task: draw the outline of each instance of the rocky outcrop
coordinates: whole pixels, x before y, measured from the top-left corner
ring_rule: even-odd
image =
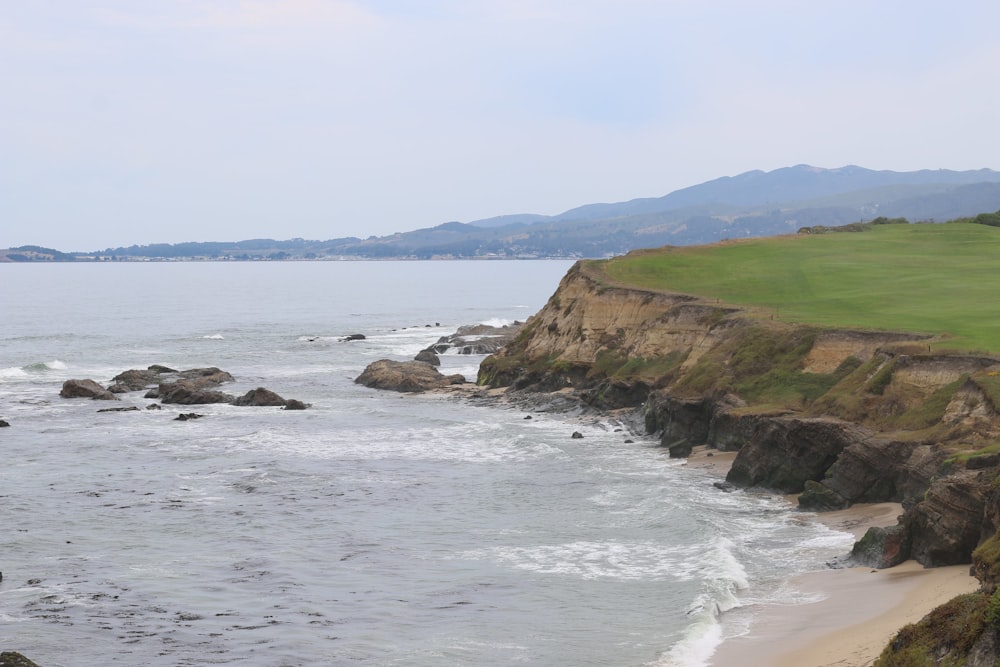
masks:
[[[117,394],[139,391],[155,384],[143,397],[158,399],[165,404],[192,405],[226,403],[243,406],[278,406],[290,410],[302,410],[308,408],[308,404],[295,399],[286,399],[263,387],[257,388],[238,398],[217,389],[221,384],[235,381],[231,374],[216,367],[198,368],[180,371],[159,365],[152,365],[147,370],[131,369],[123,372],[114,377],[110,386],[105,389],[92,380],[68,380],[64,384],[60,395],[67,398],[86,397],[107,400],[119,400]],[[138,410],[133,407],[102,410],[101,412]],[[148,409],[159,409],[160,405],[152,404]]]
[[[908,559],[911,549],[910,533],[903,526],[898,525],[887,527],[872,527],[866,533],[853,547],[851,556],[855,563],[868,567],[887,568],[901,564]]]
[[[871,437],[862,441],[849,444],[840,454],[823,479],[807,489],[799,498],[799,505],[804,509],[834,509],[861,502],[896,502],[923,497],[946,456],[943,450],[924,443],[888,440],[883,438]]]
[[[918,503],[904,516],[903,525],[910,535],[912,543],[910,557],[928,566],[939,566],[969,563],[973,551],[983,538],[981,530],[985,505],[985,493],[993,479],[983,480],[980,472],[966,470],[948,476],[932,484],[922,501]]]
[[[508,344],[519,332],[523,323],[515,322],[509,325],[497,326],[485,324],[477,324],[460,326],[454,334],[440,338],[437,343],[426,349],[439,355],[447,352],[470,355],[493,354]]]
[[[245,395],[233,399],[232,404],[238,406],[267,406],[284,407],[288,401],[274,392],[262,387],[248,391]]]
[[[112,385],[108,386],[108,390],[114,393],[123,393],[142,390],[155,385],[159,382],[161,373],[151,370],[130,369],[119,374],[112,378]]]
[[[901,502],[906,510],[898,526],[870,535],[857,558],[876,565],[913,557],[927,565],[969,562],[974,549],[997,530],[1000,514],[986,520],[990,479],[1000,478],[1000,453],[987,452],[955,463],[954,453],[989,446],[1000,434],[1000,359],[984,355],[936,352],[925,335],[869,331],[827,330],[784,322],[688,295],[647,290],[616,284],[602,269],[602,262],[580,262],[569,271],[543,309],[527,321],[513,341],[482,363],[478,383],[522,393],[572,390],[583,404],[599,408],[642,407],[647,433],[656,434],[672,456],[684,456],[697,445],[738,452],[728,478],[734,486],[759,486],[799,495],[802,508],[818,510],[841,508],[860,502]]]
[[[119,400],[117,396],[94,381],[89,379],[71,379],[65,381],[60,392],[60,396],[64,398],[89,398],[95,400]]]
[[[420,392],[465,383],[465,377],[459,374],[445,376],[430,364],[418,361],[403,362],[383,359],[369,364],[355,382],[371,388],[392,390],[402,392]]]
[[[263,387],[260,387],[249,391],[244,395],[233,400],[232,404],[238,406],[261,406],[282,407],[283,409],[298,410],[306,409],[308,405],[294,399],[285,399],[276,393]]]
[[[155,394],[147,393],[145,398],[159,398],[163,404],[193,405],[204,404],[231,403],[234,399],[232,395],[203,386],[194,380],[181,380],[174,382],[160,384]]]
[[[871,433],[862,427],[847,422],[826,418],[776,417],[761,422],[752,434],[749,440],[739,451],[726,480],[736,486],[762,486],[786,493],[801,493],[807,480],[817,481],[823,478],[845,447],[871,437]]]
[[[198,368],[182,371],[178,374],[180,379],[198,387],[206,387],[217,386],[223,383],[229,382],[233,382],[234,378],[231,374],[216,367],[209,367],[205,368]]]
[[[880,665],[940,664],[997,665],[1000,642],[1000,440],[1000,359],[989,355],[939,352],[940,342],[921,334],[824,329],[780,321],[775,311],[734,309],[695,296],[636,288],[616,283],[597,261],[583,261],[569,271],[542,310],[528,321],[514,340],[482,363],[477,382],[513,393],[571,391],[583,404],[599,408],[640,407],[648,433],[657,435],[672,456],[685,456],[697,445],[737,452],[725,488],[758,486],[798,495],[801,508],[813,510],[839,509],[858,502],[900,502],[904,510],[895,526],[871,529],[853,548],[854,563],[886,568],[911,558],[927,566],[970,563],[982,584],[983,592],[957,599],[893,641]]]
[[[0,667],[40,667],[36,663],[17,652],[11,651],[5,651],[0,654]]]
[[[441,361],[439,355],[432,349],[428,348],[420,351],[414,358],[414,360],[431,364],[433,366],[441,366]]]

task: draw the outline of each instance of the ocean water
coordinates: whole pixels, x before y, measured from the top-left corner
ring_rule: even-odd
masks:
[[[719,641],[746,632],[760,603],[807,601],[783,582],[791,575],[816,568],[850,548],[851,536],[826,529],[767,493],[720,493],[707,473],[670,459],[652,438],[627,433],[614,421],[535,413],[440,396],[407,396],[359,387],[352,379],[377,358],[405,359],[465,323],[525,320],[552,295],[569,262],[367,262],[0,265],[0,416],[12,425],[0,430],[4,458],[0,474],[0,649],[21,651],[46,667],[100,665],[653,665],[683,667],[707,666]],[[261,385],[313,405],[301,412],[224,405],[166,406],[160,411],[97,413],[108,403],[58,397],[64,379],[91,378],[104,384],[121,371],[156,363],[180,369],[215,365],[234,374],[233,395]],[[444,370],[474,376],[480,357],[445,355]],[[128,394],[115,406],[148,406],[141,392]],[[195,411],[203,419],[175,422],[176,413]],[[343,343],[354,332],[367,339]]]

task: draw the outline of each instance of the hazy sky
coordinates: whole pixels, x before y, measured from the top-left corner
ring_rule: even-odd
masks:
[[[553,214],[578,205],[660,195],[720,176],[805,163],[831,168],[853,163],[881,170],[1000,168],[999,1],[910,0],[0,0],[0,248],[32,243],[70,251],[159,242],[377,235],[518,212]]]

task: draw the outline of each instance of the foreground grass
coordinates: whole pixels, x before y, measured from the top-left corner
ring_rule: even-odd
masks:
[[[880,225],[867,232],[786,236],[691,247],[671,247],[608,260],[602,268],[615,281],[644,288],[680,292],[719,300],[733,305],[758,307],[784,321],[826,326],[923,333],[947,337],[933,345],[943,348],[1000,353],[1000,228],[974,224]]]

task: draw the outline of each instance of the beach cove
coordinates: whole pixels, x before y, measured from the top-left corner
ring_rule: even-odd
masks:
[[[959,595],[977,590],[979,583],[964,565],[935,568],[925,568],[912,560],[891,568],[876,571],[868,567],[829,568],[795,576],[787,584],[814,597],[817,601],[800,605],[765,605],[757,614],[745,635],[726,640],[709,660],[713,667],[752,665],[779,667],[869,667],[897,632],[905,625],[918,621],[936,607]],[[903,508],[897,503],[858,504],[848,509],[817,514],[807,513],[810,518],[837,530],[852,532],[859,540],[869,528],[894,525]],[[724,478],[736,453],[720,453],[698,446],[688,460],[688,466],[708,470],[720,478]]]
[[[584,404],[602,411],[640,406],[645,432],[655,435],[671,457],[686,459],[700,446],[733,455],[724,486],[794,496],[800,509],[818,514],[891,502],[898,507],[873,526],[853,516],[845,525],[863,534],[849,551],[852,564],[891,573],[868,581],[907,581],[886,590],[859,583],[861,591],[874,590],[879,603],[857,611],[854,618],[872,618],[893,608],[888,590],[904,591],[914,579],[928,580],[937,593],[912,593],[919,599],[938,602],[955,598],[948,593],[976,591],[940,608],[937,621],[916,628],[892,644],[890,653],[925,654],[986,663],[997,658],[997,629],[992,621],[1000,553],[1000,497],[995,491],[1000,462],[996,444],[1000,431],[999,356],[953,348],[950,338],[919,332],[814,325],[809,318],[822,318],[824,299],[849,300],[826,275],[839,275],[841,255],[803,285],[803,261],[813,262],[833,249],[874,247],[895,279],[884,283],[883,304],[910,269],[895,253],[932,253],[939,243],[952,244],[958,253],[966,236],[992,239],[992,231],[960,226],[903,227],[874,233],[875,243],[840,234],[830,240],[799,237],[725,243],[703,248],[662,248],[604,261],[579,262],[564,278],[558,290],[512,343],[482,363],[479,382],[525,392],[573,390]],[[752,303],[744,306],[671,290],[674,279],[704,290],[721,290]],[[930,310],[912,292],[900,291],[901,313],[911,326]],[[914,577],[912,570],[950,568],[975,573],[954,586],[937,584],[946,574]],[[755,304],[791,299],[793,293],[804,313],[786,322],[776,308]],[[972,334],[991,341],[992,324],[979,330],[963,319]],[[822,300],[798,292],[803,286],[830,291]],[[906,595],[907,614],[899,621],[920,619]],[[747,281],[740,258],[754,265]],[[941,620],[966,617],[968,622],[950,625]],[[872,641],[884,646],[892,630]],[[863,663],[874,649],[857,650]],[[740,616],[721,606],[722,618]],[[818,618],[803,627],[816,628],[824,623]],[[783,274],[792,292],[781,292]],[[851,625],[849,617],[830,627]],[[805,648],[789,643],[788,653]],[[942,279],[940,289],[955,283]],[[952,295],[956,303],[969,295]],[[849,294],[868,294],[860,287]]]

